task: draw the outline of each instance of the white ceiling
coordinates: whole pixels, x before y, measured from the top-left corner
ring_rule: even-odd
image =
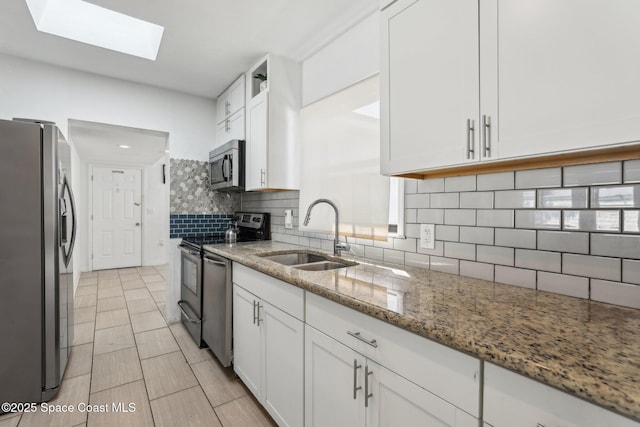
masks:
[[[379,0],[91,0],[90,2],[131,16],[164,26],[164,34],[156,62],[138,58],[43,33],[37,32],[24,0],[0,0],[0,52],[98,74],[171,89],[214,99],[230,82],[267,52],[279,54],[301,61],[356,23],[377,10]]]
[[[152,165],[165,156],[168,148],[168,134],[163,132],[98,123],[76,120],[69,120],[69,138],[73,143],[81,160],[90,163],[115,164]],[[127,145],[131,148],[121,148],[120,145]]]

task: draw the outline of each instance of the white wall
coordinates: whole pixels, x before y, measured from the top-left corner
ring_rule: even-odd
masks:
[[[380,68],[379,19],[379,12],[375,12],[353,27],[303,62],[302,67],[303,78],[302,97],[302,104],[305,106],[345,88],[379,72]]]
[[[170,136],[171,157],[198,160],[208,160],[208,152],[215,146],[216,108],[213,100],[68,69],[0,54],[0,62],[2,66],[2,77],[0,81],[0,118],[27,117],[55,121],[67,137],[67,119],[75,119],[168,132]]]
[[[143,265],[161,265],[168,262],[169,250],[169,179],[168,173],[169,161],[168,154],[153,165],[145,167],[143,174],[143,211],[142,215],[143,227],[142,258]],[[162,184],[162,165],[166,163],[166,183]]]

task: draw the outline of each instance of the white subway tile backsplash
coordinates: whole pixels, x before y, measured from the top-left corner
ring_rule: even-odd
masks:
[[[417,248],[417,252],[423,254],[435,256],[443,256],[444,254],[444,243],[445,242],[436,240],[434,249],[429,249],[423,248],[418,244]]]
[[[431,203],[431,208],[459,208],[459,193],[434,193],[430,195]]]
[[[399,264],[404,264],[405,260],[405,252],[399,250],[387,249],[383,249],[383,260],[386,262],[394,263]]]
[[[394,245],[393,240],[395,239],[391,238],[390,238],[385,241],[379,240],[373,240],[371,241],[373,246],[383,248],[393,249]]]
[[[476,249],[474,244],[459,243],[453,242],[445,242],[445,257],[475,261],[476,257]]]
[[[470,176],[446,177],[445,180],[445,192],[476,191],[476,175],[468,175]]]
[[[430,208],[429,198],[429,194],[406,194],[405,197],[405,208]]]
[[[459,242],[459,227],[457,226],[440,225],[436,225],[435,230],[435,239],[437,240]]]
[[[405,253],[405,265],[415,267],[423,268],[427,269],[429,268],[430,256],[416,253]]]
[[[459,234],[459,241],[467,243],[476,243],[486,245],[493,245],[494,241],[494,228],[478,227],[468,227],[464,226],[460,227]]]
[[[445,224],[450,225],[476,225],[476,211],[467,209],[445,209]]]
[[[444,209],[418,209],[417,214],[417,223],[422,224],[444,224]]]
[[[591,188],[591,208],[640,208],[640,185],[622,185],[624,186],[602,187],[595,187]]]
[[[624,172],[623,181],[625,183],[636,183],[636,182],[640,183],[640,160],[630,160],[624,162],[623,168]]]
[[[626,233],[640,233],[640,211],[636,210],[625,210],[623,213],[623,231]]]
[[[560,230],[561,226],[561,211],[547,210],[517,210],[515,218],[515,228],[522,228],[545,229],[553,229]]]
[[[538,190],[538,208],[567,209],[583,209],[588,207],[588,188],[584,187],[578,188],[548,189]]]
[[[495,244],[498,246],[505,246],[515,248],[519,248],[536,249],[536,231],[532,230],[506,229],[497,228],[495,231]]]
[[[373,247],[369,246],[364,246],[365,252],[365,257],[368,258],[382,261],[384,257],[384,249],[382,248]]]
[[[477,176],[477,191],[495,190],[508,190],[514,188],[514,172],[501,172],[503,173],[482,174]]]
[[[551,168],[530,170],[516,171],[515,180],[515,189],[521,189],[548,188],[557,187],[561,187],[562,183],[562,169],[558,167],[559,168]]]
[[[640,236],[635,235],[595,234],[591,234],[591,254],[625,258],[640,258]]]
[[[454,274],[459,274],[459,261],[460,260],[434,256],[430,256],[430,262],[431,270],[447,273]]]
[[[405,225],[405,236],[408,238],[419,238],[420,236],[420,224],[409,224],[409,223]]]
[[[617,184],[622,182],[622,162],[612,162],[610,163],[602,163],[564,167],[563,173],[564,175],[563,185],[566,187],[576,186],[591,185]]]
[[[514,227],[514,210],[477,210],[477,226],[494,227]]]
[[[568,254],[566,253],[562,255],[562,272],[566,274],[611,280],[621,280],[621,259],[600,257],[585,255]]]
[[[494,192],[464,192],[460,194],[460,208],[470,208],[493,209],[493,200]]]
[[[640,285],[640,261],[636,260],[623,259],[622,262],[622,281],[624,282],[636,284]]]
[[[538,244],[537,248],[543,250],[584,254],[589,254],[589,234],[581,232],[548,231],[547,231],[538,231]]]
[[[444,192],[445,190],[444,182],[444,178],[434,178],[432,179],[418,180],[418,184],[417,193],[429,193]]]
[[[639,309],[640,309],[640,286],[631,284],[592,279],[591,282],[591,299],[617,305]]]
[[[536,289],[536,271],[495,265],[495,282],[504,283],[527,288]]]
[[[533,288],[588,299],[591,285],[593,298],[618,304],[631,304],[635,290],[640,288],[640,160],[604,164],[564,167],[460,177],[419,180],[405,179],[405,238],[391,238],[385,242],[366,239],[349,239],[351,254],[380,261],[419,267]],[[242,209],[272,213],[272,239],[329,251],[333,250],[333,235],[329,233],[307,233],[299,230],[299,191],[269,193],[247,193],[242,195]],[[419,246],[420,224],[436,224],[435,249],[424,249]],[[284,209],[294,209],[294,230],[284,228]]]
[[[460,275],[484,280],[493,281],[494,279],[494,264],[487,264],[469,261],[461,260],[460,263]]]
[[[495,209],[513,209],[536,208],[536,190],[512,190],[510,191],[495,191]]]
[[[403,239],[399,238],[389,239],[393,241],[393,249],[399,250],[407,252],[416,252],[417,244],[417,238],[410,238],[408,237]]]
[[[413,224],[417,223],[417,209],[413,209],[409,208],[411,209],[405,209],[405,223],[408,224]]]
[[[620,210],[567,210],[562,212],[564,217],[563,224],[564,230],[586,231],[603,232],[620,232]]]
[[[417,190],[418,186],[418,180],[409,178],[405,178],[404,181],[404,190],[405,194],[414,194],[418,192]]]
[[[540,271],[537,278],[537,290],[551,292],[579,298],[589,298],[589,278],[559,274]]]
[[[476,249],[477,255],[477,261],[482,262],[510,266],[514,266],[514,248],[494,246],[484,246],[478,245]]]
[[[551,252],[520,249],[516,249],[515,256],[515,266],[523,268],[552,272],[562,272],[561,263],[561,254],[556,252]]]

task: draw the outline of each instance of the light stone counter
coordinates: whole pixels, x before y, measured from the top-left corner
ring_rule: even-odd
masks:
[[[297,245],[269,242],[211,245],[205,249],[309,291],[429,339],[511,370],[640,421],[640,311],[591,301],[421,269],[344,256],[360,265],[329,271],[303,271],[267,260],[256,255],[274,251],[293,251],[303,249]],[[388,298],[387,289],[399,294],[398,298]]]

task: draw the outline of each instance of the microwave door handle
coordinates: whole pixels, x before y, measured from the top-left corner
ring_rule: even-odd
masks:
[[[231,160],[230,156],[226,155],[225,154],[222,164],[222,176],[224,181],[229,181],[230,179]]]

